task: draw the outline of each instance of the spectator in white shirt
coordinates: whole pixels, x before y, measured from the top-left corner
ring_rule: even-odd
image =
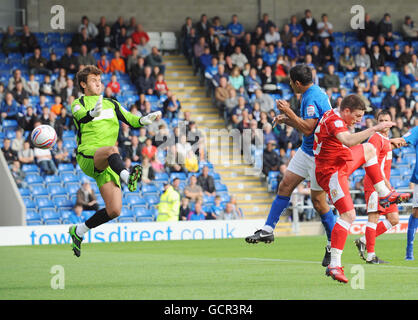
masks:
[[[280,36],[279,31],[278,33],[276,29],[274,26],[270,26],[269,29],[269,31],[265,34],[265,38],[266,44],[271,44],[269,43],[277,44],[278,41],[280,41]]]
[[[328,23],[328,18],[327,14],[322,14],[321,19],[322,17],[322,21],[317,24],[317,25],[319,36],[323,41],[324,38],[328,38],[332,37],[333,30],[333,26],[329,21]]]

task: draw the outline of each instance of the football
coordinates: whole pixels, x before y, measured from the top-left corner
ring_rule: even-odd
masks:
[[[51,149],[55,144],[57,140],[57,136],[56,132],[54,128],[48,125],[40,125],[33,130],[31,134],[31,140],[34,146],[41,149]]]

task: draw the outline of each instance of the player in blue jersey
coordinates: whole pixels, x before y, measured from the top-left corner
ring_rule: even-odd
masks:
[[[274,120],[274,125],[284,123],[296,129],[303,134],[302,145],[291,160],[278,189],[278,194],[273,202],[266,222],[262,229],[256,231],[253,235],[249,236],[244,239],[249,243],[253,243],[264,242],[269,243],[274,241],[274,237],[273,232],[279,220],[281,215],[287,208],[289,204],[291,194],[298,185],[306,179],[310,180],[311,184],[311,198],[314,208],[320,215],[322,223],[325,229],[328,241],[322,265],[325,267],[330,263],[330,250],[331,232],[335,223],[335,217],[327,202],[325,191],[318,185],[315,174],[315,161],[313,152],[314,134],[313,134],[318,122],[322,117],[324,113],[332,108],[327,95],[321,88],[313,84],[312,77],[312,69],[308,66],[304,64],[300,64],[293,67],[290,71],[290,84],[294,92],[302,94],[301,103],[300,118],[293,112],[288,102],[284,100],[278,100],[277,102],[280,113]]]
[[[416,230],[418,226],[418,127],[416,126],[407,132],[403,137],[390,140],[392,144],[393,148],[397,148],[408,145],[415,147],[416,156],[416,160],[415,167],[410,180],[414,184],[413,199],[413,210],[408,222],[407,239],[407,243],[405,260],[414,260],[413,250],[413,246]]]

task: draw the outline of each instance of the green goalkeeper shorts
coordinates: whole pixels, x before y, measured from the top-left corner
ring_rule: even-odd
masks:
[[[94,178],[99,188],[108,182],[113,181],[121,189],[120,178],[118,174],[117,174],[108,166],[105,170],[101,171],[97,170],[94,165],[94,157],[89,155],[85,155],[84,153],[77,153],[76,159],[78,164],[84,173],[90,177]],[[88,154],[94,154],[94,152],[90,153]]]

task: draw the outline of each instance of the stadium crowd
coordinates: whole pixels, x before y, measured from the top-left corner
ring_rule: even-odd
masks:
[[[299,116],[300,94],[294,95],[289,85],[289,69],[300,62],[312,67],[314,83],[325,89],[333,108],[338,108],[344,96],[351,93],[359,94],[367,105],[367,111],[362,123],[351,130],[362,130],[375,124],[375,115],[382,109],[388,109],[397,125],[391,129],[391,137],[399,137],[418,122],[416,96],[418,89],[418,30],[410,16],[406,16],[399,32],[394,29],[390,14],[386,12],[379,22],[373,21],[369,14],[365,14],[365,28],[357,31],[335,32],[331,21],[337,17],[330,17],[325,13],[316,19],[310,9],[306,9],[303,17],[292,16],[281,27],[272,21],[267,12],[253,29],[248,30],[240,23],[238,15],[232,15],[230,21],[223,24],[219,16],[211,18],[203,13],[198,22],[187,16],[180,32],[180,48],[200,79],[229,128],[252,130],[252,150],[254,156],[260,144],[255,129],[263,129],[263,151],[263,172],[267,180],[272,172],[277,179],[276,189],[295,150],[301,144],[301,134],[285,124],[272,127],[271,123],[277,112],[275,99],[287,99],[295,113]],[[309,204],[310,199],[295,194],[293,201]],[[312,219],[312,212],[305,210],[303,219]],[[308,185],[304,184],[297,188],[301,194]],[[363,183],[358,183],[356,187],[361,188]]]
[[[75,165],[75,136],[67,133],[75,129],[71,114],[71,103],[81,95],[74,78],[76,72],[88,65],[95,65],[103,72],[104,96],[119,101],[133,113],[144,116],[156,110],[162,110],[163,118],[149,126],[134,130],[122,122],[117,145],[128,169],[135,163],[141,163],[143,170],[141,185],[153,185],[157,175],[184,173],[188,182],[172,179],[164,183],[158,207],[159,214],[166,211],[182,220],[237,219],[243,216],[233,196],[222,197],[215,189],[215,181],[209,167],[205,165],[205,146],[202,135],[189,112],[182,112],[180,100],[171,93],[164,78],[165,67],[161,53],[158,48],[149,44],[149,36],[133,16],[127,24],[121,16],[113,23],[109,23],[102,16],[97,26],[86,17],[82,17],[80,26],[63,47],[56,46],[50,41],[51,48],[44,50],[40,39],[25,26],[22,33],[16,33],[11,25],[1,37],[1,47],[4,60],[9,62],[13,59],[24,59],[24,64],[13,69],[13,73],[5,79],[8,83],[0,83],[0,125],[5,131],[2,149],[18,187],[26,189],[25,174],[21,169],[22,164],[37,164],[44,175],[56,175],[61,163]],[[58,138],[57,144],[52,150],[33,148],[29,134],[34,128],[45,123],[55,128]],[[79,218],[82,210],[96,210],[98,205],[88,181],[84,181],[78,192],[74,211]],[[18,124],[6,133],[6,127],[12,121]],[[167,206],[167,196],[176,201]],[[135,100],[124,101],[128,95]]]

